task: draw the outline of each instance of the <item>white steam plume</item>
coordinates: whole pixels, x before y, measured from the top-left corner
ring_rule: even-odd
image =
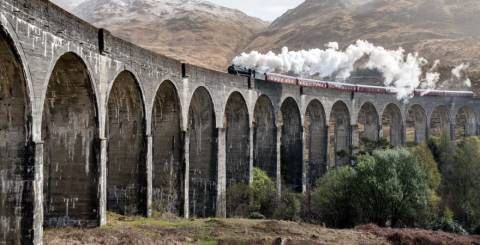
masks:
[[[451,72],[454,77],[458,80],[463,80],[463,84],[468,87],[471,87],[471,80],[466,76],[465,71],[465,70],[469,68],[469,64],[466,64],[462,63],[454,68]]]
[[[395,50],[391,50],[378,46],[372,44],[367,41],[359,40],[344,50],[339,50],[339,45],[335,41],[326,45],[326,49],[315,49],[296,51],[290,51],[285,46],[280,54],[276,54],[271,51],[265,54],[254,51],[247,53],[243,53],[232,60],[234,64],[248,68],[255,69],[260,72],[293,73],[300,76],[318,76],[323,78],[332,77],[339,79],[347,79],[356,68],[359,67],[370,69],[375,69],[381,72],[385,79],[385,86],[390,87],[395,87],[397,91],[397,98],[400,100],[409,98],[413,95],[414,89],[419,88],[430,90],[435,88],[436,83],[440,80],[440,74],[434,71],[440,61],[435,61],[430,70],[424,73],[422,68],[429,63],[427,60],[419,56],[418,53],[410,53],[406,54],[402,48]],[[461,72],[466,67],[460,67],[456,74]]]

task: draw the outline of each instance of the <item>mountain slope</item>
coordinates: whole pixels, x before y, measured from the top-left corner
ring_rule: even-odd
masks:
[[[333,41],[339,42],[341,46],[346,46],[359,39],[367,40],[375,44],[394,49],[401,46],[409,52],[418,52],[432,62],[439,58],[444,66],[452,66],[466,61],[471,64],[470,72],[480,70],[480,29],[478,25],[480,21],[480,1],[476,0],[307,0],[295,9],[289,11],[272,23],[269,28],[259,34],[247,47],[245,51],[256,50],[263,51],[278,50],[287,45],[291,50],[323,47],[324,44]]]
[[[267,24],[259,19],[251,17],[239,11],[218,6],[203,0],[89,0],[74,8],[73,13],[98,27],[106,28],[115,35],[158,53],[191,63],[224,71],[231,59],[249,43],[257,32],[265,28]]]

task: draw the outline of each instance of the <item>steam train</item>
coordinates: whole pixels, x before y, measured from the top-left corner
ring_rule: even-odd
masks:
[[[307,87],[338,90],[345,92],[365,93],[382,94],[397,94],[397,89],[393,87],[362,85],[338,82],[317,80],[297,77],[273,73],[259,73],[254,70],[232,64],[228,69],[229,74],[244,76],[258,80],[269,82]],[[474,93],[470,91],[458,91],[436,90],[415,89],[414,94],[416,96],[427,96],[450,97],[473,97]]]

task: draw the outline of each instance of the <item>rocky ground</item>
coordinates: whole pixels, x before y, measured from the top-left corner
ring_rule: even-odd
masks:
[[[384,229],[371,225],[361,226],[351,230],[340,230],[328,229],[321,226],[283,221],[263,220],[228,219],[201,219],[189,220],[165,217],[148,219],[139,217],[127,217],[116,215],[110,215],[108,226],[94,229],[79,229],[71,228],[46,230],[44,240],[46,245],[67,244],[231,244],[235,245],[240,244],[428,244],[480,244],[480,236],[460,236],[448,233],[411,229]]]

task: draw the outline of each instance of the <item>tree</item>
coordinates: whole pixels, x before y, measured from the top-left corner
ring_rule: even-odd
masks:
[[[354,226],[355,212],[352,201],[352,182],[355,175],[355,171],[351,166],[346,166],[331,170],[324,176],[319,179],[312,194],[312,211],[319,219],[316,223],[324,223],[331,227],[344,228]]]
[[[454,217],[467,227],[472,228],[480,224],[480,142],[480,138],[476,137],[470,137],[459,143],[456,153],[453,157],[451,172],[447,181],[447,194],[450,198],[448,203],[456,215]]]
[[[434,222],[440,212],[439,204],[440,206],[441,198],[439,193],[439,189],[441,182],[442,178],[437,164],[432,153],[429,148],[427,144],[421,144],[411,149],[412,154],[417,158],[418,162],[425,173],[427,178],[427,183],[430,190],[428,196],[428,209],[426,214],[426,219],[430,222]]]
[[[359,217],[359,221],[363,223],[373,222],[384,227],[388,222],[393,226],[408,225],[412,226],[425,221],[421,219],[427,208],[427,200],[430,190],[427,183],[425,173],[414,156],[405,149],[393,149],[389,150],[374,151],[372,155],[368,155],[360,158],[358,166],[355,168],[357,173],[354,180],[355,204]]]

